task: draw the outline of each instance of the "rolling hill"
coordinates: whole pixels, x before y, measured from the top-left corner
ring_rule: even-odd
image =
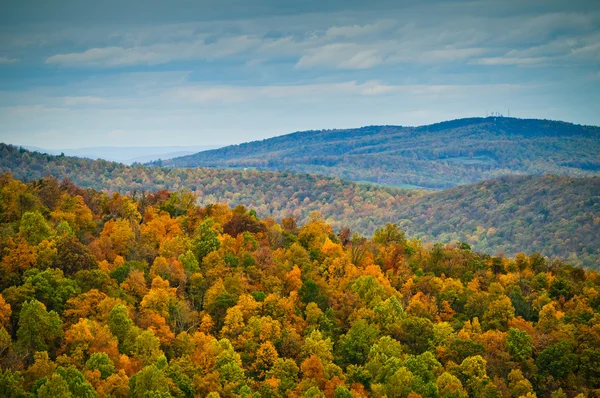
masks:
[[[206,151],[152,164],[175,167],[250,168],[320,174],[360,182],[368,182],[399,187],[446,188],[480,181],[505,175],[532,175],[551,174],[583,177],[598,174],[600,170],[600,128],[555,121],[498,117],[461,119],[418,127],[384,126],[371,126],[354,129],[299,132],[268,139]]]
[[[195,192],[201,205],[219,202],[234,206],[240,204],[255,209],[261,217],[274,217],[278,219],[294,215],[300,223],[306,222],[311,211],[318,211],[337,229],[346,226],[362,234],[371,235],[376,227],[387,222],[397,223],[412,237],[443,242],[465,241],[476,250],[490,254],[503,253],[509,256],[519,252],[539,252],[544,255],[567,259],[575,265],[600,269],[600,177],[577,178],[562,176],[509,176],[441,191],[428,192],[396,189],[349,182],[338,179],[312,175],[251,170],[184,169],[160,167],[128,166],[118,163],[40,154],[0,143],[0,172],[12,172],[17,179],[30,180],[51,176],[61,179],[67,178],[82,187],[139,194],[144,191],[167,189],[174,191],[185,189]]]

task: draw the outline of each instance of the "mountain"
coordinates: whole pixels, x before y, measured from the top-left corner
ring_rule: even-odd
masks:
[[[356,181],[403,187],[445,188],[512,174],[542,175],[546,173],[579,177],[597,175],[600,171],[600,128],[546,120],[489,117],[456,120],[418,127],[384,126],[371,126],[354,129],[299,132],[269,139],[216,149],[154,163],[158,165],[178,167],[253,168],[268,170],[287,170],[296,172],[313,173]]]
[[[112,147],[114,146],[65,149],[48,149],[31,146],[22,146],[26,149],[33,151],[55,155],[59,155],[62,153],[68,156],[72,156],[93,159],[101,159],[129,164],[136,163],[144,163],[148,162],[193,154],[202,151],[216,148],[216,146],[208,146],[175,146],[153,147]]]
[[[562,176],[509,176],[441,191],[428,192],[398,189],[355,183],[333,178],[285,172],[268,172],[251,170],[184,169],[159,167],[130,166],[101,160],[95,161],[70,157],[44,155],[0,143],[0,172],[12,172],[17,179],[30,180],[51,176],[61,179],[66,178],[83,187],[140,194],[144,191],[166,189],[174,191],[185,189],[195,192],[201,205],[220,202],[233,206],[241,204],[257,211],[260,216],[279,219],[293,215],[302,223],[307,222],[311,212],[318,211],[338,230],[344,226],[365,235],[371,235],[376,227],[387,222],[399,224],[410,236],[443,243],[461,241],[484,253],[513,255],[519,252],[539,252],[544,255],[567,259],[575,265],[600,269],[600,177],[577,178]]]

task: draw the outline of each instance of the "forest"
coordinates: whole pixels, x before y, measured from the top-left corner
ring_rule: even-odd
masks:
[[[81,188],[71,182],[45,178],[22,182],[8,173],[0,175],[0,397],[312,397],[345,398],[351,397],[530,398],[594,397],[600,395],[600,274],[532,253],[509,257],[480,254],[465,243],[431,244],[408,238],[399,226],[391,223],[379,225],[370,238],[343,228],[336,232],[316,211],[302,225],[293,217],[259,219],[253,209],[216,204],[199,207],[191,193],[160,191],[135,197]]]
[[[380,226],[389,222],[398,224],[411,238],[416,237],[424,241],[446,243],[465,242],[478,251],[493,255],[500,253],[513,256],[520,252],[538,252],[543,255],[564,259],[577,266],[600,269],[600,177],[577,178],[562,176],[508,176],[442,191],[420,191],[388,188],[314,175],[252,170],[227,170],[132,166],[111,162],[41,154],[0,143],[0,172],[11,172],[18,180],[31,181],[49,176],[69,180],[82,187],[130,194],[139,199],[148,191],[192,192],[200,205],[223,203],[234,207],[240,204],[254,209],[261,218],[272,217],[279,220],[293,215],[302,224],[307,222],[312,211],[319,211],[336,232],[345,227],[369,237]]]
[[[155,161],[154,165],[178,167],[252,168],[318,174],[359,182],[368,182],[397,187],[415,186],[425,188],[445,188],[477,182],[506,175],[530,175],[551,174],[583,177],[600,173],[600,128],[546,120],[489,117],[461,119],[418,127],[384,126],[371,126],[354,129],[299,132],[269,139],[225,147],[167,160]]]

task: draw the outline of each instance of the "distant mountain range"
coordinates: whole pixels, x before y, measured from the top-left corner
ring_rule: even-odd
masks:
[[[412,237],[445,243],[461,241],[484,253],[513,255],[518,252],[535,253],[566,259],[574,265],[600,269],[600,177],[577,178],[562,176],[508,176],[441,191],[428,192],[381,187],[314,175],[250,170],[185,169],[160,167],[130,166],[101,160],[95,161],[64,156],[43,155],[0,143],[0,173],[12,172],[17,179],[28,180],[51,176],[61,179],[67,178],[80,186],[103,190],[134,193],[138,199],[143,191],[167,189],[174,191],[186,189],[196,193],[199,204],[224,203],[233,206],[240,204],[256,210],[261,217],[274,217],[278,219],[294,215],[300,223],[306,222],[311,211],[319,211],[337,229],[346,226],[359,233],[369,235],[386,222],[397,223]]]
[[[183,156],[196,153],[202,151],[213,149],[219,146],[207,145],[205,146],[185,146],[143,147],[113,147],[113,146],[66,149],[48,149],[31,146],[23,146],[23,148],[33,151],[55,155],[63,154],[69,156],[92,159],[101,159],[119,162],[126,164],[143,163],[154,161],[161,159],[166,159]]]
[[[359,182],[367,182],[399,187],[445,188],[489,179],[505,175],[531,175],[552,174],[582,177],[600,174],[600,128],[556,121],[499,117],[454,120],[420,127],[374,126],[351,129],[298,132],[273,138],[220,148],[159,162],[152,164],[173,167],[249,168],[321,174]]]

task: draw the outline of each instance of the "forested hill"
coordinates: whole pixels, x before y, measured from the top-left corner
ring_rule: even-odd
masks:
[[[460,245],[423,245],[417,240],[408,240],[396,224],[381,225],[371,239],[336,232],[316,214],[303,226],[288,220],[263,220],[242,206],[230,209],[222,205],[200,207],[166,191],[140,198],[102,193],[49,179],[24,183],[5,174],[0,176],[0,396],[8,398],[193,398],[278,398],[289,397],[340,398],[594,398],[600,388],[600,274],[532,255],[487,256]]]
[[[551,174],[577,176],[597,175],[600,171],[600,128],[555,121],[498,117],[461,119],[420,127],[372,126],[355,129],[300,132],[264,140],[226,147],[153,163],[159,165],[182,167],[256,168],[270,170],[288,170],[297,172],[316,173],[360,182],[364,181],[395,186],[412,185],[430,188],[444,188],[476,182],[504,175],[517,174]]]
[[[397,223],[411,236],[443,242],[464,241],[477,250],[491,254],[499,252],[510,255],[520,252],[539,252],[544,255],[566,258],[575,265],[600,268],[600,177],[577,178],[553,176],[531,176],[507,177],[442,191],[427,193],[378,187],[311,175],[250,170],[183,169],[136,166],[130,167],[117,163],[38,154],[0,144],[0,172],[12,172],[16,178],[30,181],[47,176],[69,179],[82,187],[134,193],[138,198],[145,191],[167,189],[174,191],[186,189],[196,193],[199,204],[224,203],[233,206],[240,204],[256,210],[260,216],[280,219],[294,214],[300,224],[308,220],[310,212],[318,210],[337,231],[344,226],[369,237],[378,226],[388,222]]]

